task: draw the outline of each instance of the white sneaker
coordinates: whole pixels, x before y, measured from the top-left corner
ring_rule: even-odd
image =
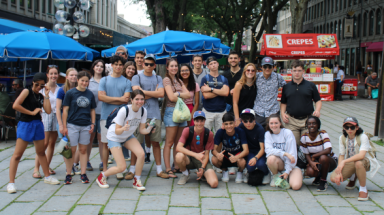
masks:
[[[45,177],[44,179],[44,183],[55,185],[56,185],[60,184],[60,180],[59,182],[55,177],[51,176],[47,179]]]
[[[265,175],[263,179],[262,184],[265,184],[263,185],[270,183],[271,179],[271,174],[269,171],[268,175]]]
[[[244,183],[248,183],[248,180],[249,174],[247,173],[244,174],[243,172],[243,181]]]
[[[216,171],[218,173],[222,173],[222,170],[220,168],[214,167],[213,167]]]
[[[134,177],[133,188],[135,188],[140,191],[145,191],[146,188],[142,185],[141,180],[138,180],[135,178]]]
[[[182,185],[186,184],[190,177],[189,175],[187,176],[183,174],[182,175],[179,180],[178,183],[178,185]]]
[[[122,180],[124,178],[124,174],[122,173],[118,173],[117,172],[116,177],[118,180]]]
[[[229,169],[228,167],[229,175],[235,175],[236,173],[236,167],[230,167]]]
[[[16,185],[15,187],[14,183],[9,183],[7,186],[7,191],[9,194],[14,193],[16,193]]]
[[[228,182],[229,180],[229,175],[228,171],[222,171],[222,176],[223,174],[222,179],[223,182]]]
[[[271,187],[275,187],[276,185],[275,184],[274,175],[271,175],[270,181],[270,185]],[[263,180],[264,180],[264,179],[263,178]]]
[[[235,183],[242,183],[243,181],[243,173],[241,172],[237,172],[237,177],[236,175]]]

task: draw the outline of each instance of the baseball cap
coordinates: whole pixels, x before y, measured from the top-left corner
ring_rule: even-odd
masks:
[[[255,111],[252,109],[247,109],[249,108],[245,109],[241,112],[241,115],[248,114],[253,114],[251,115],[255,116]]]
[[[143,58],[146,59],[150,59],[156,61],[156,59],[154,55],[152,54],[148,54]]]
[[[209,64],[209,63],[214,61],[218,62],[216,58],[217,57],[211,56],[207,58],[206,63],[208,66]]]
[[[37,73],[33,76],[33,82],[38,82],[36,81],[44,80],[46,84],[47,80],[47,75],[44,73],[39,72]]]
[[[205,119],[206,119],[205,114],[203,111],[195,111],[194,116],[193,114],[193,119],[200,117],[204,118]]]
[[[127,52],[127,49],[123,46],[121,45],[116,48],[116,52],[119,50],[121,50],[125,52]]]
[[[347,124],[348,123],[355,125],[358,125],[358,120],[354,117],[348,117],[344,119],[343,125]]]
[[[273,59],[270,57],[264,57],[262,60],[261,66],[262,64],[262,66],[265,65],[273,65],[274,63],[273,64]]]

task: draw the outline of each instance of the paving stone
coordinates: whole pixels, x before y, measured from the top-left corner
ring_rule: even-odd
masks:
[[[150,177],[147,181],[145,185],[144,185],[146,188],[145,194],[148,195],[169,195],[171,192],[172,187],[173,179],[164,179],[157,177]]]
[[[114,188],[112,187],[106,188],[108,189],[103,189],[98,186],[97,183],[93,183],[92,185],[86,192],[82,197],[78,203],[79,204],[91,204],[98,205],[96,204],[104,205],[107,201],[112,193]]]
[[[228,189],[230,193],[245,193],[254,194],[258,194],[258,189],[257,191],[256,187],[248,185],[249,184],[239,183],[239,184],[232,181],[228,183]]]
[[[169,198],[170,197],[162,195],[152,196],[141,195],[140,200],[137,207],[137,211],[144,210],[167,210],[168,208]],[[150,205],[149,203],[150,201]]]
[[[84,193],[91,185],[92,184],[84,184],[79,180],[74,180],[79,176],[72,177],[73,183],[68,185],[63,185],[60,189],[55,195],[63,196],[68,195],[80,195]]]
[[[47,201],[39,210],[40,211],[69,211],[72,206],[77,202],[80,197],[80,195],[74,195],[70,196],[54,196]]]
[[[296,215],[299,213],[295,212],[291,212],[290,211],[286,212],[275,212],[269,213],[272,215]]]
[[[307,187],[308,186],[303,186],[299,191],[289,190],[288,191],[289,195],[291,196],[293,200],[296,204],[300,211],[304,214],[325,214],[327,213],[323,207],[317,202],[317,200],[312,194]]]
[[[17,201],[32,201],[30,200],[37,201],[44,201],[48,199],[51,196],[59,189],[60,189],[60,185],[51,185],[44,183],[42,180],[32,187],[17,199]],[[28,179],[31,180],[33,179]]]
[[[216,210],[212,210],[202,209],[202,213],[200,214],[209,215],[233,215],[233,212],[232,211]]]
[[[263,185],[257,186],[257,189],[260,191],[283,191],[283,192],[285,191],[278,187],[272,187],[268,184],[269,185]]]
[[[232,208],[231,199],[227,198],[203,198],[201,199],[202,203],[202,209],[210,209],[227,210],[231,210]]]
[[[261,194],[263,197],[268,209],[269,209],[269,212],[284,212],[289,211],[298,212],[298,210],[296,206],[290,197],[287,192],[276,192],[266,191],[262,191]],[[279,204],[276,204],[276,200],[278,200]]]
[[[229,197],[227,189],[226,184],[225,182],[219,181],[219,184],[217,188],[212,188],[207,185],[209,184],[203,183],[200,186],[200,196],[211,197]]]
[[[380,207],[376,206],[355,206],[359,211],[368,212],[379,211],[384,212]]]
[[[134,212],[137,201],[121,200],[110,200],[104,210],[104,213],[132,213]]]
[[[193,208],[177,207],[170,207],[168,213],[168,214],[172,215],[170,214],[175,214],[192,215],[200,215],[200,208]]]
[[[260,195],[248,194],[232,194],[231,197],[234,209],[234,212],[237,214],[249,213],[254,214],[266,214],[268,213],[266,208]]]
[[[88,214],[98,214],[102,206],[94,205],[77,205],[73,211],[72,210],[71,215],[84,215],[85,213]],[[52,214],[55,215],[57,214]]]
[[[384,215],[384,212],[382,211],[376,211],[372,212],[365,213],[363,214],[370,215]]]
[[[188,180],[186,184],[182,185],[178,185],[179,178],[175,179],[174,182],[173,187],[174,189],[183,188],[197,188],[199,187],[199,183],[203,183],[207,184],[206,182],[198,181],[197,179],[197,175],[193,172],[195,171],[191,171],[190,175],[190,179]],[[179,176],[181,175],[179,174],[178,174]]]
[[[382,206],[383,204],[384,206],[384,193],[382,192],[369,192],[370,199],[374,201],[377,204]]]
[[[139,211],[134,213],[136,214],[134,215],[165,215],[168,213],[165,211]]]
[[[308,185],[310,186],[307,186],[309,190],[314,194],[312,195],[338,195],[338,193],[332,186],[328,186],[327,190],[324,192],[318,192],[317,190],[317,186],[312,185]]]
[[[140,194],[143,191],[138,191],[137,189],[131,188],[119,188],[115,190],[110,198],[115,200],[117,199],[124,200],[122,199],[129,200],[137,200],[139,198]]]
[[[0,205],[0,210],[10,203],[15,199],[24,193],[22,192],[17,191],[19,192],[12,194],[13,195],[6,193],[8,192],[0,192],[0,200],[1,198]]]
[[[315,198],[324,206],[350,206],[350,205],[347,201],[342,198],[338,197],[340,196],[326,195],[322,195],[320,196],[316,196]]]
[[[337,184],[332,184],[332,188],[333,186],[335,190],[343,197],[347,198],[351,198],[358,197],[358,189],[355,189],[351,190],[345,189],[345,188],[348,183],[348,181],[342,182],[340,186],[335,185]]]
[[[32,178],[32,176],[33,170],[30,170],[18,176],[15,180],[15,184],[17,188],[18,192],[20,189],[20,191],[23,190],[23,191],[28,189],[33,185],[39,181],[39,179],[36,179]],[[6,185],[2,190],[6,191]],[[9,178],[8,176],[7,179],[7,183],[5,184],[8,184]],[[7,176],[9,171],[10,170],[6,170]],[[1,178],[0,180],[1,182]],[[59,188],[58,186],[57,188]]]
[[[181,189],[178,189],[173,191],[171,195],[171,201],[170,205],[173,206],[183,206],[198,207],[199,205],[199,192],[198,188],[185,188]]]
[[[326,207],[326,208],[330,215],[337,215],[344,214],[353,215],[362,214],[354,209],[355,208],[349,207]]]
[[[37,213],[33,213],[33,215],[66,215],[69,213],[65,212],[35,212]],[[72,212],[71,215],[73,214]]]

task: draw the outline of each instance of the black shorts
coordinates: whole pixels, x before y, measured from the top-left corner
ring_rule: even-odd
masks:
[[[233,163],[227,158],[225,157],[224,156],[222,164],[220,168],[222,169],[226,169],[230,167],[238,167],[237,162]]]

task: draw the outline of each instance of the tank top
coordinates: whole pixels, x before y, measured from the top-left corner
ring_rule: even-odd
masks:
[[[257,88],[255,83],[250,87],[244,83],[244,85],[241,89],[238,104],[239,112],[239,116],[243,110],[248,108],[252,109],[254,107],[254,103],[256,98],[257,92]],[[231,112],[233,113],[233,106],[230,111]]]
[[[39,93],[37,94],[33,92],[31,88],[28,88],[29,92],[28,96],[25,99],[21,105],[21,106],[30,111],[34,111],[37,108],[42,108],[43,106],[44,99],[43,95]],[[19,121],[28,122],[35,120],[41,120],[41,116],[40,113],[39,113],[35,115],[34,116],[22,113],[21,113]]]

